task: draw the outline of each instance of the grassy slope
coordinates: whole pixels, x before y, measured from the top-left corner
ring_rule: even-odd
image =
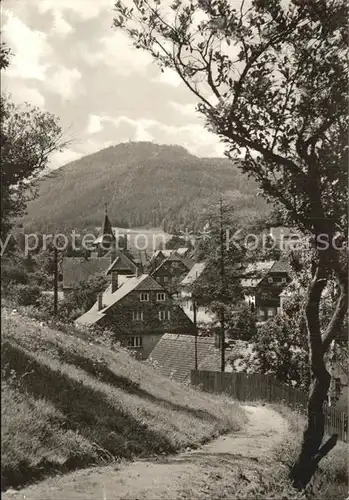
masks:
[[[195,447],[220,433],[239,429],[244,421],[244,412],[227,398],[203,394],[157,375],[148,367],[130,357],[124,350],[112,351],[108,348],[59,331],[53,330],[32,319],[3,310],[2,361],[2,488],[22,485],[55,472],[63,472],[95,464],[106,464],[117,458],[141,457],[174,452],[186,446]]]

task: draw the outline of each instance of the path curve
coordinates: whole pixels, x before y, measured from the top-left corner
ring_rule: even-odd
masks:
[[[3,500],[98,500],[137,500],[170,499],[209,498],[212,480],[218,482],[223,479],[221,473],[225,466],[231,468],[238,465],[245,475],[251,464],[261,462],[265,463],[272,460],[272,451],[282,440],[287,430],[287,423],[279,413],[265,406],[244,406],[249,421],[242,430],[235,433],[222,436],[194,451],[190,451],[174,456],[151,461],[139,461],[106,467],[81,470],[60,477],[50,478],[42,482],[19,491],[9,490],[2,495]]]

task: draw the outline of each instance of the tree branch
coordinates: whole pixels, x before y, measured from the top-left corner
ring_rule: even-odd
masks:
[[[340,288],[341,288],[340,296],[337,301],[336,307],[329,324],[328,325],[325,332],[322,336],[322,341],[324,352],[328,350],[332,342],[336,337],[338,331],[343,322],[345,316],[348,310],[348,283],[343,283]]]

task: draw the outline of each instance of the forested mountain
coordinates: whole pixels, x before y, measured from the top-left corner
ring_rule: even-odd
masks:
[[[228,194],[241,219],[253,217],[269,210],[265,200],[256,196],[257,190],[256,185],[244,175],[232,161],[220,158],[200,158],[192,155],[180,146],[159,145],[148,142],[128,142],[107,148],[65,165],[40,181],[38,198],[28,205],[28,214],[24,219],[25,228],[40,231],[51,229],[91,229],[100,225],[103,218],[104,204],[108,203],[108,212],[113,225],[124,227],[161,227],[170,234],[185,228],[197,230],[201,214],[220,193]]]

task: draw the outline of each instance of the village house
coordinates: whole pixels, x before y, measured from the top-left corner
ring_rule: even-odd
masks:
[[[196,281],[204,272],[207,266],[205,262],[194,263],[193,266],[184,278],[180,283],[179,287],[178,302],[181,306],[186,314],[194,322],[195,320],[199,329],[202,327],[206,328],[209,325],[213,325],[215,321],[214,315],[207,310],[207,307],[201,305],[194,301],[192,290],[192,286]],[[197,317],[194,319],[194,314]]]
[[[184,258],[188,257],[189,252],[189,248],[185,247],[181,247],[177,249],[162,249],[154,251],[149,263],[152,271],[159,267],[161,263],[172,255],[177,255]]]
[[[119,340],[123,345],[133,350],[139,359],[146,359],[159,341],[164,333],[194,335],[195,331],[193,323],[184,312],[173,300],[167,291],[151,276],[147,274],[141,274],[134,276],[120,275],[114,267],[111,271],[111,284],[104,293],[100,294],[97,301],[91,309],[76,320],[76,325],[91,326],[97,326],[111,330],[114,335],[115,340]]]
[[[89,255],[85,257],[64,257],[62,265],[62,284],[63,294],[67,294],[78,284],[97,274],[105,274],[110,277],[112,270],[117,270],[120,275],[134,275],[138,272],[142,271],[143,267],[140,263],[136,263],[131,254],[127,248],[127,239],[123,239],[122,248],[119,248],[119,243],[116,239],[106,210],[102,228],[99,234],[93,243]]]
[[[194,263],[193,261],[185,257],[181,257],[175,253],[173,253],[168,257],[161,262],[160,265],[151,272],[152,277],[161,285],[171,294],[175,294],[179,292],[179,285],[182,280],[187,274],[189,270],[193,267]]]
[[[246,301],[256,313],[257,322],[263,322],[274,317],[280,310],[280,294],[287,286],[291,282],[290,273],[290,268],[287,263],[279,261],[267,261],[263,262],[259,262],[248,265],[245,271],[245,277],[240,281],[243,288]]]

